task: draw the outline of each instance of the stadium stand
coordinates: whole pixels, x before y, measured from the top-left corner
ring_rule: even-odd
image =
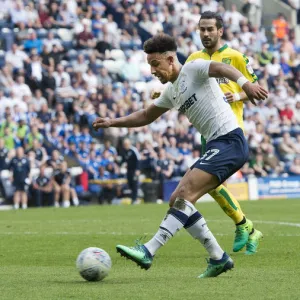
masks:
[[[299,173],[300,137],[300,51],[295,42],[295,32],[289,27],[283,14],[273,21],[273,36],[267,37],[264,28],[257,25],[260,21],[261,8],[249,0],[239,12],[234,4],[229,11],[225,9],[222,2],[213,0],[189,1],[144,1],[56,0],[12,1],[4,0],[0,8],[0,147],[1,193],[7,204],[12,202],[13,191],[9,178],[10,161],[14,158],[17,147],[24,147],[26,157],[31,161],[30,184],[40,198],[29,203],[41,205],[40,192],[37,182],[39,168],[53,179],[64,159],[73,171],[67,194],[77,194],[83,204],[93,197],[101,203],[107,201],[115,203],[125,195],[129,195],[125,184],[115,184],[112,180],[126,178],[127,168],[120,159],[124,155],[123,140],[127,137],[140,154],[140,170],[144,177],[163,180],[181,176],[200,154],[200,136],[183,115],[171,111],[148,127],[135,129],[111,128],[94,132],[91,125],[96,116],[120,117],[150,104],[150,92],[163,90],[163,86],[152,77],[142,49],[143,42],[157,32],[163,31],[177,37],[179,59],[183,63],[188,55],[202,47],[197,29],[200,13],[207,10],[218,11],[223,17],[226,25],[224,39],[229,46],[243,52],[248,56],[261,84],[270,91],[269,99],[257,106],[247,103],[245,107],[245,130],[251,150],[250,159],[238,176],[291,176]],[[158,186],[146,181],[144,185],[161,193]],[[299,11],[295,1],[284,1]],[[47,160],[47,171],[41,166]]]

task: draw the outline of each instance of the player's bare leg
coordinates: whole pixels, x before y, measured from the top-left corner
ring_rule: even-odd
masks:
[[[19,209],[20,204],[21,200],[20,192],[18,191],[17,190],[14,194],[13,200],[14,202],[14,207],[15,209]]]
[[[197,210],[194,205],[199,198],[215,187],[219,185],[219,181],[217,177],[199,169],[195,168],[189,171],[182,179],[172,195],[169,202],[170,208],[160,226],[158,231],[150,241],[143,245],[139,244],[134,247],[128,247],[120,245],[117,246],[117,251],[123,255],[137,263],[140,267],[146,269],[150,268],[155,254],[157,250],[167,243],[167,241],[173,237],[177,231],[184,227],[195,239],[199,240],[207,251],[210,257],[208,268],[204,273],[200,275],[200,278],[211,277],[215,277],[233,267],[233,262],[229,256],[224,252],[207,226],[206,222],[202,215]]]
[[[63,207],[67,208],[70,207],[70,186],[66,184],[63,184],[61,188],[62,189],[63,201]]]
[[[23,209],[27,209],[28,198],[27,195],[26,191],[22,191],[21,193],[20,191],[20,195],[22,206]]]
[[[55,181],[54,183],[55,199],[54,205],[55,207],[59,207],[59,201],[61,192],[61,188]]]

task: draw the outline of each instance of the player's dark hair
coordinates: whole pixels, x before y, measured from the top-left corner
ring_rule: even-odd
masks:
[[[169,51],[171,51],[176,52],[177,48],[177,45],[175,40],[176,39],[171,36],[163,33],[160,33],[145,41],[144,45],[143,46],[145,53],[149,54],[158,52],[159,53],[163,53]]]
[[[218,14],[214,12],[210,11],[206,11],[202,13],[199,21],[199,25],[200,25],[200,21],[203,19],[215,19],[216,21],[216,25],[218,29],[222,28],[224,27],[224,23],[222,17]]]

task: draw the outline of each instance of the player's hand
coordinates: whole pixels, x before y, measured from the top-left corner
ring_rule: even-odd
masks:
[[[161,94],[161,92],[152,91],[150,96],[152,100],[157,99]]]
[[[252,84],[254,83],[247,82],[242,87],[246,94],[249,100],[255,105],[256,105],[255,100],[265,100],[267,97],[268,99],[268,93],[264,88],[257,84]]]
[[[236,101],[233,93],[229,92],[227,92],[224,94],[228,103],[232,103]]]
[[[97,118],[93,123],[92,125],[95,130],[98,130],[100,128],[109,128],[111,126],[111,122],[109,118]]]

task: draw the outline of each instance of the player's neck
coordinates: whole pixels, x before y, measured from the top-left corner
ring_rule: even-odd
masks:
[[[207,53],[211,56],[222,47],[222,45],[220,41],[219,43],[217,43],[215,47],[211,48],[207,49],[209,48],[205,48]]]
[[[179,62],[174,66],[174,70],[173,75],[170,80],[171,83],[174,83],[177,79],[180,73],[182,66]]]

